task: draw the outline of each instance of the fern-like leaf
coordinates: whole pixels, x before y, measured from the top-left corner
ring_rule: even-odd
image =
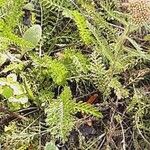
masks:
[[[75,100],[72,99],[72,95],[70,90],[68,87],[64,87],[64,89],[63,91],[57,99],[58,100],[53,100],[50,104],[50,105],[46,112],[47,114],[47,120],[46,118],[47,123],[50,127],[51,134],[55,137],[57,138],[61,138],[66,141],[66,137],[70,134],[69,133],[73,128],[75,126],[75,122],[76,118],[75,118],[74,114],[78,111],[93,115],[93,116],[98,117],[102,117],[101,113],[90,105],[85,103],[76,103]]]
[[[88,29],[87,23],[85,18],[79,11],[75,10],[73,11],[72,12],[73,18],[76,23],[77,27],[78,27],[79,33],[81,38],[85,44],[91,44],[93,39],[92,38],[91,33]]]

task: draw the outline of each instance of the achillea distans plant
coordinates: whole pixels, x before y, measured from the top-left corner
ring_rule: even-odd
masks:
[[[132,18],[134,24],[139,25],[143,25],[149,23],[150,23],[150,6],[149,8],[150,4],[150,0],[128,0],[128,10],[130,11]]]

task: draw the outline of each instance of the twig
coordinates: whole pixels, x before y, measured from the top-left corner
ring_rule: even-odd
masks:
[[[122,123],[122,121],[120,121],[120,127],[121,125],[123,139],[122,140],[123,146],[123,150],[126,150],[126,145],[125,138],[124,129]]]
[[[27,118],[23,116],[18,114],[18,113],[10,111],[6,108],[2,106],[0,106],[0,112],[2,112],[6,114],[8,114],[13,117],[16,118],[24,120],[27,120]]]

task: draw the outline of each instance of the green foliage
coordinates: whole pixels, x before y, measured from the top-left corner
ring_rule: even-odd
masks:
[[[87,74],[89,65],[89,62],[88,57],[84,56],[81,52],[73,49],[65,49],[61,60],[62,60],[62,62],[66,65],[68,69],[71,74],[72,75],[76,75]]]
[[[114,89],[118,99],[125,98],[129,96],[128,90],[124,88],[118,80],[117,78],[112,78],[111,82],[109,83],[108,87],[110,87]]]
[[[4,96],[4,97],[8,99],[8,101],[14,103],[18,103],[23,104],[28,102],[28,98],[25,90],[23,86],[22,84],[21,86],[21,84],[17,82],[17,76],[15,74],[11,74],[6,77],[8,78],[0,78],[0,94]]]
[[[2,8],[3,4],[4,6],[6,1],[4,0],[0,0],[0,8],[1,6]]]
[[[102,59],[98,54],[97,52],[93,52],[91,55],[90,69],[91,73],[90,72],[93,82],[94,80],[94,84],[98,87],[98,89],[103,92],[106,90],[106,86],[108,85],[109,79],[109,77],[107,80],[107,70],[106,70],[104,65],[102,61]]]
[[[80,103],[82,102],[77,103],[72,99],[72,95],[70,90],[68,87],[64,87],[64,89],[63,91],[57,99],[52,100],[52,101],[46,111],[47,115],[47,120],[46,118],[47,123],[50,127],[49,128],[51,132],[52,135],[56,138],[62,138],[63,140],[67,140],[66,139],[69,134],[69,133],[75,125],[75,113],[79,111],[85,113],[90,114],[96,117],[102,117],[102,115],[95,109],[90,105],[85,103]]]
[[[25,133],[17,134],[21,132],[20,131],[18,128],[17,124],[14,122],[12,123],[8,126],[5,127],[5,134],[2,135],[0,141],[2,144],[5,140],[5,145],[3,145],[3,148],[7,149],[7,148],[11,149],[24,150],[28,148],[32,139],[33,139],[33,135],[32,134],[34,133],[29,133],[27,130]]]
[[[50,142],[48,142],[45,147],[45,150],[58,150],[58,149],[55,145],[54,143]]]
[[[85,17],[79,12],[75,10],[71,12],[73,13],[72,14],[73,18],[75,21],[78,28],[79,32],[81,38],[85,44],[91,44],[92,43],[92,39],[90,31],[86,28],[88,28],[87,25]]]
[[[63,56],[59,56],[58,53],[58,59],[53,59],[50,57],[45,55],[45,56],[41,58],[35,57],[34,56],[32,57],[33,61],[37,64],[37,68],[39,68],[39,70],[42,66],[42,71],[41,69],[42,74],[48,77],[51,77],[56,84],[58,85],[62,85],[66,84],[67,79],[70,79],[72,75],[73,76],[79,76],[83,74],[85,74],[86,75],[88,71],[89,61],[87,57],[86,57],[76,50],[72,49],[67,49],[63,51],[65,52],[61,54],[59,54]]]
[[[0,53],[0,67],[4,62],[5,64],[5,62],[8,58],[8,56],[6,54],[2,53]]]
[[[21,63],[17,62],[13,62],[10,64],[1,71],[4,73],[8,73],[6,72],[12,71],[16,73],[19,73],[23,70],[24,66],[25,61],[24,63],[20,62]]]
[[[51,76],[53,80],[56,84],[60,85],[65,83],[68,75],[68,73],[67,69],[63,64],[56,60],[53,60],[50,67],[52,68],[50,68],[51,70]]]
[[[41,38],[42,34],[42,30],[40,25],[35,25],[31,27],[24,33],[23,38],[24,39],[32,44],[33,44],[33,45],[32,49],[36,47],[38,44]]]
[[[144,91],[141,89],[134,89],[135,91],[133,92],[135,92],[133,96],[133,97],[129,103],[128,107],[127,108],[127,112],[128,110],[129,114],[132,114],[134,120],[133,123],[134,129],[136,133],[136,134],[140,135],[143,139],[144,143],[140,146],[143,147],[148,147],[149,143],[148,139],[149,135],[150,128],[149,127],[149,121],[147,121],[147,117],[149,116],[149,105],[150,107],[149,99],[149,95],[146,95]],[[135,146],[136,148],[136,143]],[[136,137],[135,138],[136,140]]]
[[[32,11],[34,11],[34,5],[32,3],[28,3],[22,8],[24,9]]]
[[[60,45],[62,44],[67,45],[65,44],[70,44],[74,43],[78,41],[76,34],[72,34],[74,31],[74,27],[69,23],[70,21],[71,20],[66,17],[64,17],[62,13],[65,9],[72,8],[70,1],[66,0],[51,0],[53,1],[45,0],[39,0],[41,1],[42,13],[42,19],[41,21],[43,29],[43,35],[44,35],[42,40],[44,45],[43,48],[46,51],[54,51],[55,46],[60,44]],[[67,23],[67,27],[66,25]]]
[[[127,146],[142,149],[148,145],[149,130],[149,124],[148,119],[149,115],[149,65],[150,57],[147,30],[141,34],[137,30],[130,22],[130,16],[122,5],[118,4],[118,0],[94,0],[79,0],[75,1],[63,0],[34,0],[30,3],[20,0],[12,0],[8,1],[0,0],[0,100],[0,111],[1,109],[1,104],[9,110],[6,112],[0,112],[0,130],[2,127],[2,132],[0,141],[5,149],[30,149],[30,146],[39,149],[45,147],[45,149],[57,149],[54,143],[59,140],[70,146],[70,141],[66,142],[72,130],[76,128],[77,133],[80,125],[95,129],[101,132],[96,135],[91,135],[90,142],[91,149],[94,144],[95,149],[105,149],[109,147],[113,149],[125,149],[127,144]],[[23,18],[27,14],[22,10],[26,8],[30,11],[28,18],[32,23],[32,27],[23,26]],[[86,140],[83,143],[84,131],[79,131],[79,147],[76,149],[85,149]],[[20,117],[15,119],[11,120],[11,111],[15,112]],[[102,147],[96,147],[92,140],[99,145]],[[75,116],[79,112],[81,119]],[[107,143],[98,143],[102,141]],[[104,114],[104,119],[101,115]]]
[[[91,56],[91,63],[90,72],[91,70],[90,76],[92,76],[92,80],[96,86],[97,86],[100,91],[104,93],[104,95],[107,95],[108,96],[110,92],[111,88],[114,89],[116,94],[118,98],[119,99],[123,97],[128,97],[128,90],[123,87],[116,77],[113,77],[112,71],[109,69],[108,71],[102,61],[102,59],[98,53],[97,52],[93,52]]]
[[[9,44],[15,44],[21,47],[28,48],[26,47],[31,47],[31,44],[28,42],[27,42],[21,38],[19,37],[21,36],[16,35],[14,29],[18,26],[19,26],[21,20],[20,20],[23,14],[22,9],[24,5],[24,1],[20,0],[15,0],[17,1],[12,0],[9,2],[5,2],[3,7],[7,7],[4,9],[7,9],[7,12],[3,11],[1,13],[0,24],[0,43],[4,43],[1,45],[3,45],[1,49],[4,50],[6,49]],[[3,10],[3,8],[1,9]]]
[[[52,58],[48,56],[43,56],[45,57],[39,58],[37,57],[33,58],[35,62],[38,66],[36,66],[40,69],[42,67],[41,71],[44,76],[51,77],[56,84],[61,85],[65,84],[68,76],[68,71],[65,65],[58,60],[54,59],[52,59]]]

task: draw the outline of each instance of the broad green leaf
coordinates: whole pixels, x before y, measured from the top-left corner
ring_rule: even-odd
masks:
[[[40,25],[34,25],[28,29],[24,34],[23,37],[24,39],[32,44],[33,44],[34,47],[31,48],[35,48],[38,44],[41,38],[42,34],[42,29]]]
[[[23,95],[21,98],[21,96],[19,97],[15,96],[17,97],[13,96],[15,97],[11,97],[7,100],[9,100],[9,102],[17,103],[24,104],[28,102],[28,98],[27,97]]]
[[[21,84],[20,86],[20,84],[16,82],[17,83],[10,84],[9,86],[13,89],[14,95],[20,95],[24,93],[24,89],[23,88]]]
[[[7,81],[10,83],[11,82],[16,82],[17,81],[17,77],[16,74],[12,73],[13,74],[9,74],[7,77]]]
[[[5,54],[0,53],[0,67],[7,59],[9,57]]]
[[[34,5],[32,3],[28,3],[22,8],[26,10],[33,11],[34,9]]]
[[[44,150],[58,150],[58,149],[53,142],[48,142],[45,147]]]
[[[7,83],[7,82],[6,78],[0,78],[0,86],[6,85]]]
[[[6,98],[11,98],[9,97],[13,96],[13,91],[10,87],[6,86],[1,87],[3,88],[2,95]]]

